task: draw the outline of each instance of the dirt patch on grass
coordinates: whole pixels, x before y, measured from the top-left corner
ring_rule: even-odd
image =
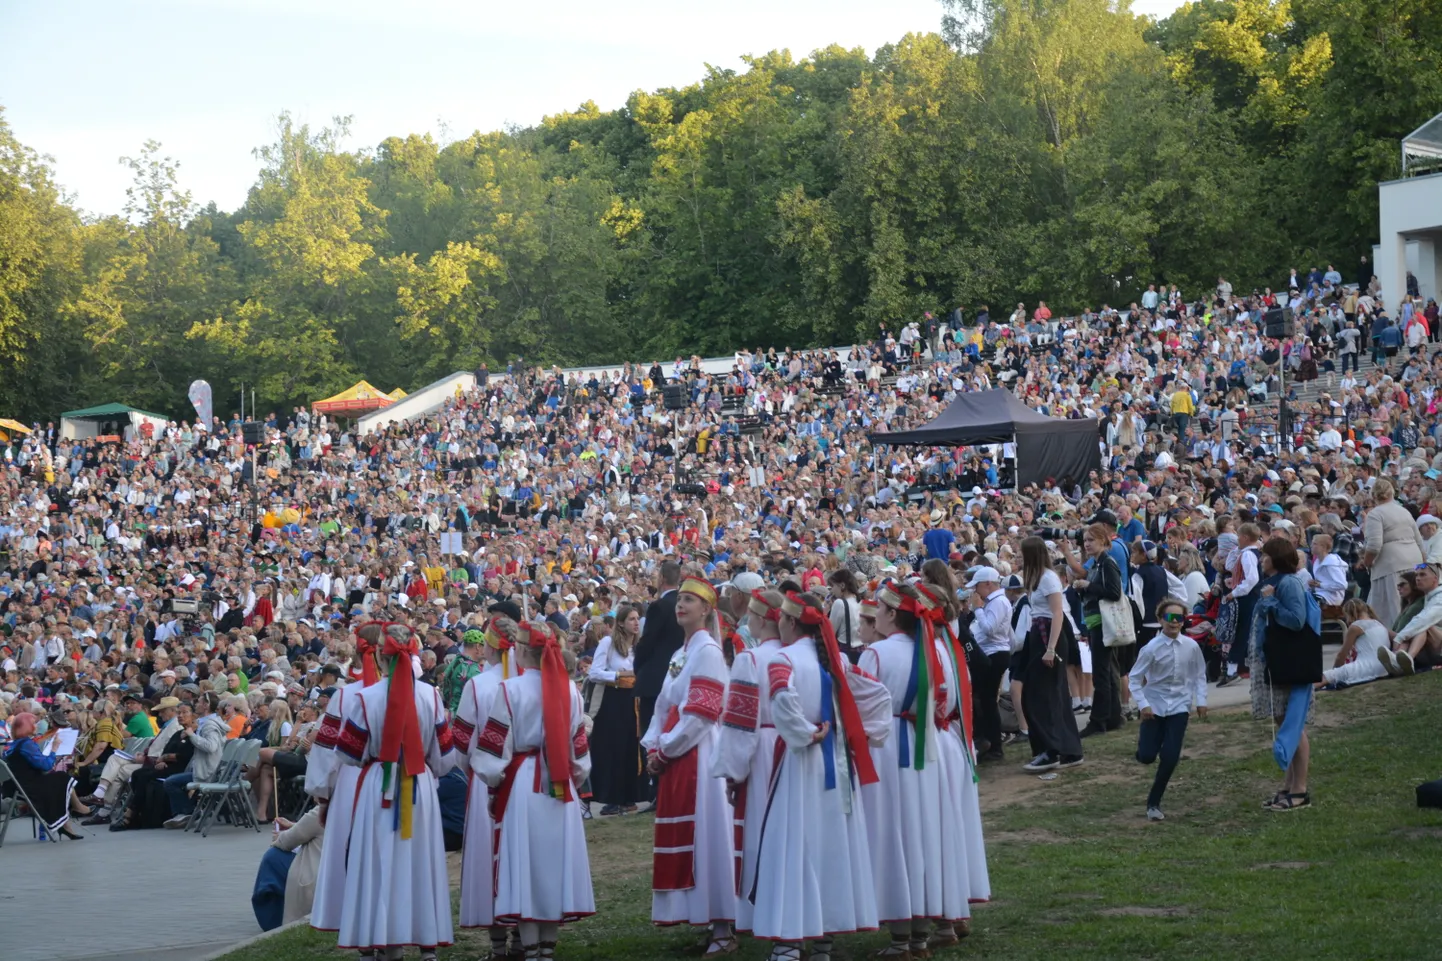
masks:
[[[1435,839],[1442,838],[1442,827],[1435,827],[1422,826],[1399,829],[1396,833],[1413,840],[1430,839]]]
[[[1282,870],[1304,870],[1318,865],[1314,862],[1302,861],[1280,861],[1278,862],[1264,862],[1253,866],[1253,870],[1269,870],[1273,869]]]
[[[1097,913],[1104,916],[1167,917],[1185,917],[1190,915],[1190,909],[1183,906],[1128,906],[1100,909]]]

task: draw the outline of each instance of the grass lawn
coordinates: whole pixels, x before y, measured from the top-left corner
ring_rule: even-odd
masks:
[[[1416,809],[1413,787],[1442,773],[1442,671],[1425,675],[1321,695],[1313,728],[1312,808],[1288,814],[1269,814],[1259,807],[1281,782],[1270,752],[1270,727],[1235,712],[1190,725],[1185,753],[1164,803],[1169,820],[1155,825],[1144,820],[1143,805],[1151,774],[1133,761],[1135,727],[1088,742],[1088,765],[1047,782],[1019,772],[1020,751],[1001,767],[984,768],[982,790],[994,901],[977,908],[972,937],[939,957],[1129,961],[1136,959],[1442,959],[1442,920],[1437,890],[1442,858],[1442,813]],[[568,960],[681,957],[696,939],[691,932],[649,926],[650,820],[644,816],[591,823],[588,835],[599,915],[563,931],[558,956]],[[224,961],[339,961],[334,936],[299,928],[228,955]],[[458,931],[459,945],[440,952],[441,959],[474,959],[486,953],[485,934]],[[842,938],[835,958],[861,958],[884,942],[883,935]],[[765,959],[767,946],[746,940],[738,958]]]

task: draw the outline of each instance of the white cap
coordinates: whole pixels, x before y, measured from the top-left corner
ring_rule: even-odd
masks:
[[[1416,523],[1419,528],[1427,524],[1433,524],[1442,525],[1442,520],[1431,514],[1423,514],[1417,519]]]
[[[991,582],[1000,583],[1001,578],[997,570],[991,567],[979,567],[973,573],[971,578],[965,587],[970,588],[974,588],[980,584]]]

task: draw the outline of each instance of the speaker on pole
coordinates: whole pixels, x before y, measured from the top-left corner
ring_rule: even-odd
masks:
[[[1278,339],[1292,335],[1294,326],[1293,311],[1287,307],[1276,307],[1266,311],[1263,318],[1264,335],[1269,338]]]
[[[243,440],[245,444],[253,446],[262,444],[264,441],[264,424],[261,422],[252,421],[242,422],[242,428]]]
[[[664,410],[680,410],[686,407],[686,385],[677,383],[678,384],[665,384],[662,389]]]

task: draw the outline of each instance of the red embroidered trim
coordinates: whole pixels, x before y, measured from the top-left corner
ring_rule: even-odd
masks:
[[[456,749],[464,753],[469,752],[475,730],[474,726],[457,717],[452,726],[453,737]]]
[[[477,749],[484,751],[498,757],[502,756],[505,740],[510,727],[491,717],[481,733],[476,744]]]
[[[340,718],[327,714],[324,718],[315,740],[315,746],[325,749],[332,749],[336,747],[340,729]]]
[[[768,697],[775,698],[779,692],[787,687],[792,673],[792,668],[790,662],[779,658],[768,665]]]
[[[352,721],[347,721],[339,735],[336,746],[337,750],[358,761],[363,759],[370,734]]]
[[[724,687],[720,681],[701,676],[693,676],[690,681],[686,705],[683,709],[683,713],[699,717],[711,722],[717,722],[721,716],[724,699]]]
[[[722,718],[722,723],[729,727],[748,732],[756,730],[759,711],[759,687],[755,683],[733,680],[728,687],[726,708]]]
[[[577,759],[584,757],[589,753],[589,743],[584,729],[579,729],[573,739],[572,749],[574,757]]]
[[[436,727],[436,735],[439,752],[443,755],[455,749],[455,741],[451,724],[447,721],[443,720]]]

